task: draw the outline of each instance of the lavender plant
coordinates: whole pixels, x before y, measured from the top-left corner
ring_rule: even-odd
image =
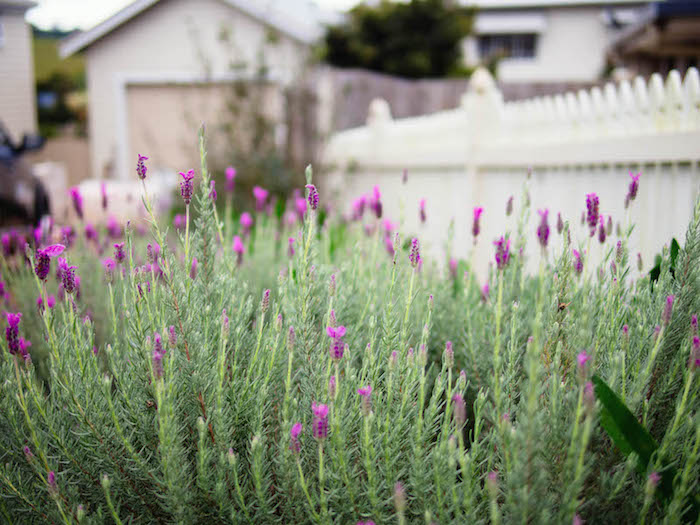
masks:
[[[2,299],[7,321],[0,359],[0,515],[9,523],[528,523],[691,522],[697,520],[700,438],[697,370],[700,360],[697,314],[700,307],[700,200],[672,275],[667,252],[656,283],[629,265],[636,260],[627,253],[631,226],[617,238],[605,231],[603,260],[594,268],[589,237],[573,239],[568,223],[557,213],[557,233],[551,236],[545,209],[536,230],[528,231],[529,198],[507,199],[507,214],[519,210],[519,222],[495,242],[492,253],[472,253],[471,257],[494,257],[486,283],[477,279],[469,261],[450,258],[444,267],[421,252],[422,243],[383,219],[380,189],[353,204],[351,219],[333,213],[321,224],[320,213],[327,205],[307,169],[306,201],[291,203],[292,215],[278,222],[265,214],[266,190],[256,187],[257,214],[232,221],[233,170],[227,180],[225,220],[219,221],[207,166],[204,139],[200,134],[201,167],[183,174],[184,223],[172,231],[156,216],[143,187],[150,231],[142,236],[137,225],[126,224],[123,240],[84,225],[81,237],[49,232],[24,252],[20,238],[3,238]],[[588,225],[594,236],[604,204],[593,192],[587,196]],[[482,208],[475,208],[472,232],[462,232],[465,241],[478,235]],[[540,258],[539,272],[532,276],[523,270],[526,256]],[[633,201],[641,180],[635,175],[625,203]],[[146,157],[139,155],[137,172],[142,180],[147,176]]]

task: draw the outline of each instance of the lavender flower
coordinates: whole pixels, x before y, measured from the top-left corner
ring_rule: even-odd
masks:
[[[582,274],[583,270],[583,263],[582,254],[574,248],[572,251],[574,257],[574,261],[573,265],[575,270],[578,275]]]
[[[453,395],[452,400],[454,407],[454,417],[457,428],[460,430],[466,421],[466,407],[464,399],[462,395],[458,392]]]
[[[232,249],[237,255],[237,264],[240,266],[242,263],[243,255],[245,251],[245,247],[240,237],[238,236],[234,236]]]
[[[59,258],[59,265],[61,276],[62,286],[66,293],[71,294],[75,291],[76,287],[75,278],[75,270],[78,266],[69,266],[64,258]]]
[[[9,353],[13,355],[19,352],[20,348],[19,331],[19,325],[22,315],[21,313],[12,313],[6,312],[6,317],[8,325],[5,331],[6,340]]]
[[[198,267],[198,261],[196,257],[193,257],[190,270],[189,275],[192,280],[195,280],[197,275]]]
[[[74,186],[69,189],[69,193],[77,216],[81,219],[83,218],[83,199],[79,191],[78,187]]]
[[[670,322],[672,315],[674,299],[674,295],[669,295],[666,299],[664,310],[662,314],[662,319],[663,325],[667,326]]]
[[[476,244],[478,236],[480,232],[480,217],[483,212],[483,208],[479,207],[475,207],[473,211],[473,219],[472,232],[474,240],[474,244]]]
[[[616,245],[615,260],[617,264],[621,264],[624,256],[624,249],[622,243],[622,241],[618,240]]]
[[[300,447],[299,436],[304,428],[300,422],[295,422],[292,426],[290,430],[290,450],[295,454],[300,454]]]
[[[173,226],[174,226],[176,230],[180,230],[184,228],[186,219],[184,215],[180,214],[176,214],[173,219]]]
[[[512,195],[508,198],[506,206],[506,216],[510,216],[512,214],[513,210],[513,201],[514,199]]]
[[[269,289],[266,289],[263,293],[261,301],[261,312],[264,314],[268,311],[269,307],[270,297],[270,293],[271,293]]]
[[[147,168],[144,162],[149,159],[149,158],[138,153],[138,158],[136,171],[138,176],[142,181],[145,180],[147,172]]]
[[[697,314],[693,314],[691,317],[691,330],[693,335],[698,335],[698,318]]]
[[[502,235],[498,240],[493,243],[496,247],[495,259],[497,266],[498,270],[503,270],[507,265],[510,258],[510,254],[509,250],[510,246],[510,239],[506,240]]]
[[[409,254],[409,258],[410,262],[414,269],[417,268],[421,261],[419,242],[417,238],[413,238],[411,244],[411,249]]]
[[[259,186],[254,186],[253,190],[253,194],[256,202],[256,211],[260,212],[264,210],[267,199],[268,199],[269,193],[267,190]]]
[[[444,360],[446,365],[448,369],[452,368],[454,365],[454,354],[453,345],[451,341],[447,341],[446,344],[444,354]]]
[[[625,199],[625,208],[628,208],[630,202],[636,198],[638,190],[641,173],[634,174],[630,171],[629,175],[632,179],[630,183],[628,188],[628,192]]]
[[[109,258],[102,259],[102,264],[104,268],[107,281],[111,283],[113,279],[113,274],[116,264],[114,260]]]
[[[372,389],[369,384],[364,387],[358,388],[357,392],[361,397],[361,406],[362,412],[365,417],[370,415],[371,409],[371,395]]]
[[[91,241],[97,243],[98,239],[98,233],[95,227],[90,223],[86,223],[84,230],[84,233],[86,240]]]
[[[698,335],[694,335],[692,340],[692,344],[691,351],[688,364],[689,369],[694,372],[696,370],[700,367],[700,338]]]
[[[25,457],[27,460],[28,461],[32,461],[35,456],[34,455],[31,450],[28,446],[25,446],[23,450],[24,452]]]
[[[587,381],[584,385],[583,394],[583,400],[586,407],[589,412],[591,412],[595,405],[595,396],[594,389],[593,385],[591,381]]]
[[[52,497],[56,497],[58,494],[58,488],[54,471],[50,471],[47,476],[47,484],[49,493]]]
[[[154,335],[154,351],[164,355],[165,351],[163,345],[162,338],[159,332],[155,332]]]
[[[640,252],[638,252],[637,257],[637,263],[638,271],[640,271],[640,273],[643,269],[643,264],[642,257]]]
[[[335,398],[337,391],[336,376],[332,375],[329,380],[328,385],[328,394],[330,399],[335,399]]]
[[[536,231],[539,242],[543,249],[546,249],[547,247],[550,231],[548,223],[548,208],[543,210],[538,210],[540,217],[540,223]]]
[[[605,231],[607,236],[611,235],[613,231],[613,224],[611,215],[608,215],[608,218],[606,224]]]
[[[595,230],[599,220],[599,198],[596,193],[591,193],[586,195],[586,205],[587,209],[586,220],[588,224],[591,231],[590,235],[591,237],[595,234]]]
[[[346,333],[346,328],[343,326],[336,327],[328,326],[326,331],[331,340],[329,351],[332,359],[337,362],[343,357],[344,349],[344,344],[342,339]]]
[[[153,265],[157,263],[160,251],[160,245],[157,243],[148,243],[147,248],[147,259],[149,263]]]
[[[65,250],[65,246],[60,244],[55,244],[36,251],[35,272],[40,281],[45,281],[50,271],[50,258],[60,255]]]
[[[107,211],[108,203],[108,197],[106,187],[106,185],[103,181],[101,184],[101,202],[103,210]]]
[[[186,206],[190,204],[193,193],[193,180],[195,176],[195,171],[191,169],[186,173],[179,172],[183,179],[180,184],[181,184],[181,196]]]
[[[210,190],[209,195],[210,199],[214,202],[216,202],[217,198],[217,192],[215,187],[215,183],[216,184],[214,180],[210,180]]]
[[[362,219],[367,203],[367,198],[364,194],[353,201],[351,205],[352,209],[352,220],[358,220]]]
[[[406,506],[406,495],[405,490],[401,482],[397,482],[394,487],[394,503],[397,513],[403,514]]]
[[[375,185],[373,189],[373,193],[369,203],[370,208],[373,210],[378,220],[382,217],[383,206],[381,200],[381,194],[378,186]]]
[[[481,296],[482,302],[486,303],[488,301],[489,297],[489,285],[487,282],[482,288],[481,292]]]
[[[120,264],[126,259],[126,255],[124,251],[124,242],[120,242],[122,243],[116,243],[112,246],[114,246],[114,258],[116,262]]]
[[[228,193],[233,193],[235,188],[236,169],[232,166],[228,166],[225,170],[225,191]]]
[[[107,227],[108,233],[111,238],[116,239],[120,238],[122,234],[122,230],[119,224],[116,219],[112,216],[110,216],[107,222]]]
[[[243,230],[244,236],[248,234],[253,224],[253,219],[250,213],[246,212],[243,212],[240,217],[240,224]]]
[[[651,492],[653,492],[656,488],[661,480],[661,476],[658,472],[654,471],[649,474],[647,482],[647,489]]]
[[[313,437],[319,441],[327,438],[329,429],[328,418],[329,409],[327,405],[314,402],[312,403],[313,421],[312,425],[313,429]]]
[[[426,199],[425,200],[424,198],[420,200],[419,207],[419,216],[421,223],[425,223],[427,218],[425,209]]]
[[[491,471],[487,474],[486,484],[488,488],[491,493],[497,493],[498,489],[498,474],[495,470]]]
[[[308,191],[308,199],[307,197],[309,207],[313,210],[316,210],[318,207],[320,198],[318,192],[316,188],[313,184],[308,184],[305,186]]]
[[[564,227],[563,218],[562,220],[561,214],[559,211],[557,214],[557,232],[560,234],[562,234]]]
[[[606,239],[606,235],[605,224],[603,217],[601,215],[600,220],[600,224],[598,230],[598,239],[601,244],[603,244],[604,243]]]
[[[163,354],[154,349],[152,353],[152,359],[153,373],[156,380],[161,379],[163,375],[163,364],[162,362],[163,358]]]
[[[587,364],[590,359],[590,357],[585,351],[581,351],[577,356],[577,362],[579,370],[582,376],[586,376]]]

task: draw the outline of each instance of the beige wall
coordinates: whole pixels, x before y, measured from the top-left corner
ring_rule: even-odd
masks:
[[[2,28],[3,38],[0,47],[0,120],[8,130],[15,141],[19,141],[24,133],[35,133],[37,128],[33,61],[30,26],[24,21],[24,13],[18,10],[4,11],[0,10],[0,24]]]
[[[133,176],[133,151],[129,151],[128,129],[149,128],[155,124],[140,116],[141,111],[129,112],[126,85],[163,84],[172,80],[184,85],[192,80],[221,79],[231,75],[234,65],[242,63],[255,64],[259,52],[268,34],[268,29],[258,21],[234,9],[220,0],[169,0],[161,2],[89,47],[86,53],[89,107],[89,133],[91,141],[91,162],[93,177],[111,176],[121,178]],[[287,84],[301,74],[307,57],[307,47],[281,34],[276,45],[268,48],[266,60],[272,76]],[[169,165],[152,167],[174,169],[167,156],[163,155],[161,161]],[[228,31],[230,42],[221,42],[220,37],[222,31]],[[170,106],[169,110],[173,116],[182,113],[182,108]],[[254,72],[251,67],[238,73],[249,76]],[[144,148],[137,148],[141,154],[150,154]],[[194,144],[197,139],[193,136],[190,144]]]

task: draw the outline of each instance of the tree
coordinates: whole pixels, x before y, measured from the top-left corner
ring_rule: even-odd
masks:
[[[328,28],[325,39],[324,59],[331,64],[343,68],[357,67],[410,78],[455,76],[463,75],[467,72],[462,63],[461,43],[471,30],[473,9],[457,6],[455,2],[448,0],[412,0],[407,3],[396,3],[386,0],[382,0],[375,7],[361,4],[350,11],[344,23]]]

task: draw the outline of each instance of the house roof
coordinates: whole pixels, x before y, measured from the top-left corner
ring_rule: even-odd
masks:
[[[325,25],[337,22],[339,16],[335,13],[322,10],[309,0],[222,0],[223,2],[276,29],[294,39],[306,44],[310,44],[316,41],[321,35]],[[163,0],[136,0],[106,20],[86,31],[78,33],[67,38],[60,46],[60,53],[63,58],[67,57],[84,49],[103,37]]]
[[[647,4],[656,0],[458,0],[462,6],[475,7],[481,9],[502,9],[525,8],[564,7],[585,6],[596,5],[617,6]]]

